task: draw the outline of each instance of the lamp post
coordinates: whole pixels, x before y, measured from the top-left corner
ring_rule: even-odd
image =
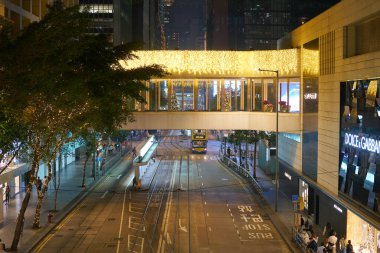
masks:
[[[275,178],[275,185],[276,183],[275,190],[275,212],[279,211],[278,210],[278,200],[279,180],[279,168],[278,149],[278,124],[279,120],[278,105],[278,97],[279,89],[278,85],[279,79],[279,70],[275,70],[261,69],[260,68],[257,70],[264,72],[269,72],[276,73],[276,107],[275,105],[276,111],[276,159]]]

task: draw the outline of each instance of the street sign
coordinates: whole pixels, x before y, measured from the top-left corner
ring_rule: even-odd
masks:
[[[299,196],[297,195],[292,195],[292,202],[298,202],[299,198]]]

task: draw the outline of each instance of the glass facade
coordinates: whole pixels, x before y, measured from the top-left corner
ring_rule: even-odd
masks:
[[[357,204],[364,206],[380,217],[380,131],[380,79],[362,80],[342,82],[341,89],[340,124],[341,122],[340,144],[339,191],[347,197],[356,201]]]
[[[276,79],[174,79],[171,80],[152,80],[147,83],[147,90],[145,93],[146,104],[135,104],[135,111],[252,111],[275,112],[276,104]],[[299,112],[300,108],[300,83],[299,79],[281,79],[279,82],[279,101],[286,103],[288,109],[284,111],[283,107],[278,107],[280,112]]]

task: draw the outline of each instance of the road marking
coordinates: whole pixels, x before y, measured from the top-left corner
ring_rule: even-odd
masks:
[[[119,174],[117,177],[117,179],[120,179],[122,175],[123,174]]]
[[[204,204],[206,205],[207,204],[205,200]]]
[[[104,199],[104,198],[108,192],[108,190],[105,192],[104,193],[100,198],[103,199]]]
[[[56,227],[56,231],[60,230],[63,226],[67,224],[71,219],[79,210],[81,208],[86,204],[86,201],[84,202],[72,212]],[[53,234],[49,234],[42,242],[39,247],[38,246],[34,252],[37,253],[41,251],[52,237],[55,235]]]
[[[179,226],[180,230],[181,230],[185,232],[187,232],[186,226],[182,226],[181,223],[181,219],[179,219]]]
[[[209,217],[209,213],[208,212],[206,213],[207,217]]]
[[[120,225],[119,230],[118,238],[122,237],[121,236],[122,227],[123,223],[124,211],[125,207],[125,203],[127,188],[126,188],[124,193],[123,202],[121,217]],[[119,252],[120,244],[120,240],[118,240],[117,246],[117,250],[116,252],[118,253]]]
[[[209,226],[209,230],[211,233],[211,226]]]
[[[168,232],[166,234],[166,240],[169,246],[170,245],[172,244],[170,236]]]
[[[163,241],[164,239],[167,243],[166,239],[161,235],[165,235],[167,233],[169,216],[170,216],[170,212],[173,198],[173,192],[172,190],[174,186],[175,180],[176,171],[177,171],[178,162],[176,161],[174,164],[174,171],[172,172],[171,179],[169,187],[171,190],[168,197],[169,199],[170,200],[166,202],[165,212],[163,218],[164,216],[164,225],[161,231],[158,244],[158,248],[157,252],[164,252],[165,249]]]

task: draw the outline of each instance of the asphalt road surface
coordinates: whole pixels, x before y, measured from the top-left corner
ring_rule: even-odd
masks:
[[[150,165],[143,179],[143,191],[132,191],[133,169],[126,169],[131,158],[127,157],[78,205],[36,248],[34,252],[89,252],[93,253],[120,252],[189,253],[221,253],[226,252],[243,253],[247,252],[285,253],[290,251],[247,184],[217,161],[217,151],[220,144],[216,141],[209,141],[207,154],[190,154],[190,137],[181,135],[179,131],[162,132],[155,163]]]

